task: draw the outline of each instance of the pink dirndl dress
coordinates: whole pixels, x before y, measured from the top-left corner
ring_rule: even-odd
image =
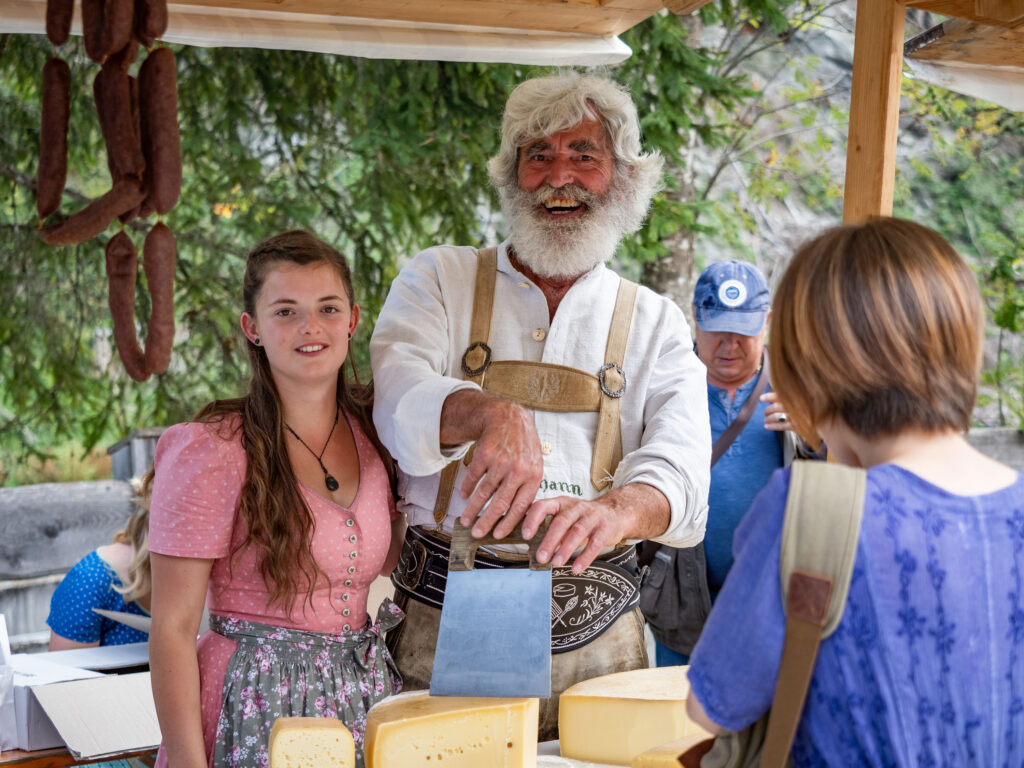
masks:
[[[201,715],[208,762],[214,768],[267,765],[266,736],[277,715],[341,716],[361,748],[366,710],[374,701],[400,689],[400,683],[382,640],[384,631],[400,621],[402,612],[388,600],[372,625],[366,611],[369,588],[383,566],[391,540],[391,522],[397,515],[384,466],[374,447],[353,418],[347,415],[360,460],[360,482],[354,502],[347,509],[301,485],[301,492],[312,513],[315,525],[311,549],[329,584],[320,579],[310,605],[302,594],[294,599],[291,620],[282,606],[269,606],[270,595],[258,570],[256,553],[249,549],[231,559],[235,546],[245,538],[245,530],[235,512],[247,465],[237,417],[213,424],[185,423],[168,428],[158,442],[150,517],[149,550],[163,555],[214,560],[206,605],[221,634],[207,629],[197,641]],[[356,677],[366,678],[352,685],[352,680],[328,682],[326,695],[314,685],[307,698],[309,711],[294,712],[287,708],[296,700],[279,677],[273,679],[274,691],[259,690],[225,679],[239,640],[253,644],[245,667],[232,666],[234,676],[257,674],[269,657],[291,656],[296,637],[301,646],[303,633],[310,633],[309,668],[317,667],[317,637],[343,639],[358,650]],[[214,748],[219,736],[225,738],[225,725],[247,714],[259,716],[262,742],[232,745],[223,764],[214,765]],[[288,652],[267,654],[267,643],[289,642]],[[286,630],[268,639],[254,637],[258,628]],[[161,746],[156,768],[167,768],[166,755]],[[351,639],[361,632],[368,642],[352,644]]]

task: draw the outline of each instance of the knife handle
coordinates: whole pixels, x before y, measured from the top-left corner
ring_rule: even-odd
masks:
[[[547,531],[551,518],[545,518],[532,540],[524,540],[521,521],[509,535],[500,539],[488,534],[478,539],[472,535],[471,527],[464,527],[456,517],[451,540],[448,571],[473,571],[476,551],[480,546],[499,544],[528,544],[530,570],[551,570],[550,562],[542,564],[537,561],[537,550]]]

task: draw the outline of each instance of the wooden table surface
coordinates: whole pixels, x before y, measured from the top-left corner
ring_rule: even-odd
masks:
[[[0,758],[0,765],[5,768],[17,766],[17,768],[64,768],[114,760],[137,758],[144,764],[152,768],[155,761],[156,750],[152,748],[95,758],[77,759],[64,747],[55,748],[33,751],[11,750],[4,750]]]

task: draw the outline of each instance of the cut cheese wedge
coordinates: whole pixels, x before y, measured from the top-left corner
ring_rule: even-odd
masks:
[[[274,721],[269,738],[270,768],[354,768],[356,764],[354,741],[352,735],[343,723],[335,718],[299,717],[279,717]]]
[[[633,757],[629,768],[678,768],[683,764],[679,758],[691,748],[712,738],[708,733],[700,731],[678,740],[673,741],[645,751]]]
[[[582,681],[572,686],[562,693],[559,700],[559,736],[561,753],[563,757],[602,763],[629,765],[634,756],[652,748],[703,730],[688,718],[685,704],[689,691],[686,666],[641,669],[607,675]]]
[[[385,699],[373,707],[367,716],[365,755],[367,768],[536,768],[539,699],[522,699],[433,697],[426,691],[417,691]]]

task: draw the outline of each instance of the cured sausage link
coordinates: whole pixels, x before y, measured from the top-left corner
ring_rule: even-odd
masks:
[[[134,0],[82,0],[82,13],[83,35],[87,55],[95,62],[102,64],[110,57],[125,48],[131,38],[134,8]]]
[[[145,162],[141,148],[138,123],[133,115],[132,96],[132,78],[122,69],[112,62],[107,62],[94,79],[94,98],[100,126],[106,147],[113,182],[128,178],[142,179]]]
[[[39,230],[39,237],[49,245],[62,246],[78,244],[98,235],[109,225],[114,218],[140,204],[144,196],[140,182],[131,178],[115,183],[108,192],[65,220],[53,223]]]
[[[46,34],[50,42],[56,47],[63,45],[68,40],[72,21],[74,0],[47,0],[46,9]]]
[[[180,139],[177,111],[176,65],[174,55],[170,49],[162,47],[150,52],[139,71],[139,92],[142,145],[145,162],[145,185],[153,207],[160,214],[166,213],[175,205],[180,194],[182,178]]]
[[[163,36],[168,22],[168,12],[166,0],[134,0],[134,22],[133,33],[135,38],[148,48],[152,48],[155,41]]]
[[[151,312],[145,348],[145,366],[149,373],[160,374],[166,370],[170,362],[174,335],[174,276],[176,252],[176,242],[172,232],[163,222],[157,222],[146,237],[143,250],[144,270],[148,285],[151,301]]]
[[[106,269],[108,280],[108,299],[113,322],[114,341],[127,372],[135,381],[143,381],[149,378],[144,355],[137,342],[134,319],[135,287],[138,264],[137,250],[128,235],[123,230],[109,240],[106,250]]]
[[[37,177],[36,207],[40,219],[46,218],[59,208],[66,181],[68,149],[67,141],[70,105],[70,70],[67,63],[54,56],[43,67],[43,80],[39,163]]]

